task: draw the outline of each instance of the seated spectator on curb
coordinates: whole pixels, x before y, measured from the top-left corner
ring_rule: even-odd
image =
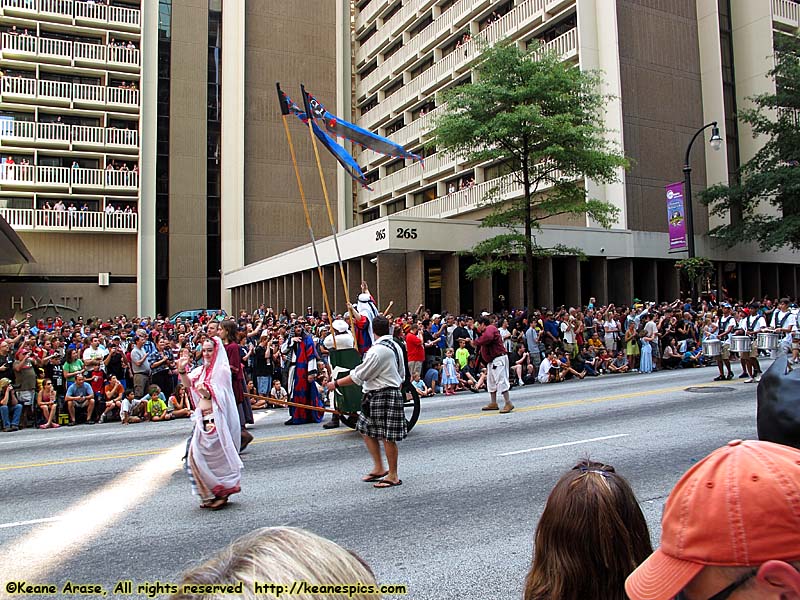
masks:
[[[607,367],[609,372],[614,373],[624,373],[628,372],[629,368],[628,360],[623,351],[619,351],[614,359],[608,363]]]
[[[677,342],[676,338],[672,338],[669,344],[666,345],[662,354],[662,366],[666,369],[674,369],[680,366],[682,360],[682,356],[678,350]]]
[[[256,530],[239,538],[204,563],[184,573],[179,589],[188,584],[242,584],[242,593],[235,595],[243,600],[256,600],[265,596],[256,592],[256,583],[263,585],[268,582],[284,586],[288,591],[296,581],[303,581],[311,585],[360,585],[378,588],[374,574],[369,567],[360,557],[331,541],[305,530],[287,527],[271,527]],[[368,594],[356,590],[351,594],[336,594],[332,593],[316,594],[304,593],[291,596],[300,600],[316,600],[328,598],[350,598],[354,600],[372,600],[381,597],[375,593]],[[171,596],[169,600],[214,600],[223,597],[215,593],[194,594],[179,592]]]
[[[7,432],[18,431],[20,420],[22,413],[22,405],[17,402],[10,379],[3,377],[0,381],[0,416],[2,419],[3,430]]]
[[[628,482],[616,473],[612,466],[585,460],[562,476],[550,494],[536,530],[532,563],[525,582],[524,600],[626,600],[624,587],[626,578],[652,551],[647,524],[638,502]]]
[[[146,401],[146,406],[145,419],[149,421],[164,421],[169,420],[172,418],[167,409],[167,406],[159,387],[155,385],[151,386],[149,395]]]
[[[544,384],[561,381],[559,364],[561,364],[552,351],[547,353],[546,357],[541,361],[539,371],[537,377],[538,382]]]
[[[128,388],[125,392],[121,407],[120,415],[122,424],[137,423],[142,420],[146,407],[146,401],[143,399],[136,399],[134,388]]]
[[[270,391],[270,398],[281,401],[287,401],[288,398],[287,391],[283,388],[279,379],[275,379],[273,382],[272,388]]]
[[[57,394],[51,380],[45,379],[42,385],[42,389],[38,392],[37,399],[37,406],[43,417],[44,423],[39,426],[39,429],[58,428],[59,424],[54,422],[58,407],[57,400]]]
[[[172,418],[188,418],[191,414],[191,405],[190,405],[188,392],[182,383],[178,383],[168,401],[168,411],[172,416]]]
[[[115,375],[111,375],[104,387],[105,404],[105,408],[100,418],[101,423],[107,422],[112,417],[115,410],[120,412],[124,393],[124,388]]]
[[[434,395],[432,390],[427,387],[425,383],[421,378],[419,372],[412,374],[412,385],[416,388],[417,392],[420,397],[426,397]]]
[[[800,596],[800,450],[769,442],[735,440],[708,455],[686,472],[669,495],[662,518],[661,546],[628,577],[625,588],[631,600],[797,600]]]
[[[441,361],[435,360],[426,372],[423,379],[427,387],[432,390],[434,395],[438,393],[442,393],[443,390],[439,383],[441,379]]]
[[[83,373],[78,373],[75,378],[76,380],[67,390],[65,399],[69,414],[70,421],[68,425],[73,427],[76,423],[75,408],[86,408],[86,424],[95,424],[93,417],[94,403],[95,405],[94,394],[91,386],[85,380]]]

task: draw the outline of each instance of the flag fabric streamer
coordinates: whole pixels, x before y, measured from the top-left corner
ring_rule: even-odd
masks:
[[[338,137],[344,138],[380,154],[396,157],[407,158],[423,162],[423,158],[416,154],[409,152],[402,146],[385,137],[373,133],[337,117],[325,109],[324,105],[314,98],[312,94],[305,92],[311,109],[312,117],[316,120],[321,120],[327,130]]]
[[[312,128],[316,137],[335,158],[352,178],[365,188],[371,191],[369,183],[358,164],[348,151],[340,145],[323,130],[312,119]],[[305,124],[309,121],[305,111],[296,104],[291,99],[286,93],[279,89],[279,95],[281,102],[281,111],[286,110],[289,112],[283,114],[293,114]]]

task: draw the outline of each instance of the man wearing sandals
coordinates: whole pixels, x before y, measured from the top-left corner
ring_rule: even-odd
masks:
[[[376,339],[364,356],[363,362],[352,370],[348,376],[328,383],[327,390],[334,391],[341,386],[361,385],[364,395],[357,427],[373,460],[373,469],[361,479],[366,482],[374,482],[375,488],[388,488],[401,485],[402,481],[398,475],[398,447],[396,442],[406,437],[407,430],[403,406],[403,396],[400,389],[405,377],[401,348],[393,341],[390,331],[390,321],[381,314],[372,320],[372,327]],[[384,468],[379,442],[383,442],[388,468]]]
[[[477,329],[480,335],[472,344],[478,351],[482,361],[487,365],[487,388],[490,393],[491,402],[481,410],[487,411],[498,410],[502,413],[510,413],[514,407],[509,398],[509,361],[498,329],[487,316],[483,316],[478,319]],[[504,405],[501,410],[497,403],[497,392],[502,394],[504,401]]]

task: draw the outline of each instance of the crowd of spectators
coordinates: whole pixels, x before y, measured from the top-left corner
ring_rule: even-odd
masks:
[[[36,320],[0,320],[0,390],[4,431],[11,431],[23,425],[51,428],[76,422],[160,420],[188,415],[192,407],[185,390],[178,386],[175,363],[182,348],[188,348],[196,365],[209,319],[231,318],[237,322],[245,390],[280,400],[286,397],[287,358],[279,351],[290,327],[299,319],[313,336],[322,366],[317,381],[321,391],[330,376],[328,353],[321,341],[330,331],[331,315],[308,308],[302,315],[262,306],[227,318],[202,312],[192,319],[171,321],[159,315],[154,318],[72,319],[50,316]],[[553,383],[616,374],[705,366],[708,362],[702,352],[702,340],[717,338],[728,313],[737,317],[735,323],[749,315],[763,315],[768,327],[774,312],[797,310],[787,299],[752,301],[745,306],[702,302],[645,303],[635,299],[631,306],[597,305],[592,297],[586,306],[552,309],[499,311],[494,317],[508,354],[512,386]],[[406,351],[410,381],[423,397],[467,391],[478,393],[486,389],[486,372],[472,344],[478,336],[473,316],[432,313],[422,307],[392,317],[395,337]],[[254,400],[257,408],[269,406],[269,399]],[[726,377],[720,365],[720,378],[733,378],[729,365]]]

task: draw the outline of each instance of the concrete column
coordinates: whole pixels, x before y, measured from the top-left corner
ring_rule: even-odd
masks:
[[[305,305],[303,304],[302,273],[298,272],[292,275],[294,296],[293,299],[294,312],[301,314],[305,314]]]
[[[535,290],[534,288],[536,302],[535,306],[542,307],[552,308],[554,303],[553,286],[553,263],[552,258],[547,257],[543,258],[535,259],[536,277]]]
[[[629,258],[620,258],[608,262],[609,284],[609,301],[618,305],[623,304],[630,304],[634,296],[634,275],[633,260]]]
[[[525,274],[523,270],[514,270],[509,272],[509,297],[508,301],[510,307],[520,308],[524,306],[524,278]]]
[[[376,300],[380,310],[384,310],[391,300],[394,304],[390,312],[394,314],[407,310],[406,267],[405,255],[401,254],[382,253],[378,256],[377,269],[377,292],[373,292],[376,296]]]
[[[455,314],[460,314],[461,307],[459,279],[459,257],[454,254],[446,254],[441,256],[442,284],[442,310]]]
[[[361,278],[366,282],[369,289],[373,295],[377,295],[378,284],[377,273],[377,263],[372,263],[369,256],[361,257]]]
[[[415,312],[418,306],[425,303],[425,286],[424,253],[420,251],[406,253],[406,277],[407,311]]]
[[[314,267],[310,272],[311,288],[311,295],[312,303],[311,301],[312,310],[316,312],[320,312],[324,310],[323,298],[321,284],[319,276],[319,271]]]
[[[582,265],[580,260],[576,257],[566,257],[564,260],[564,269],[561,275],[564,279],[565,285],[566,305],[580,307],[582,303],[581,276],[581,271]]]
[[[357,298],[360,293],[360,285],[362,278],[361,263],[360,259],[346,261],[346,271],[348,282],[349,298],[351,303],[355,305],[357,301]]]
[[[590,289],[581,291],[586,295],[585,301],[588,303],[590,297],[596,298],[596,305],[606,305],[608,302],[608,260],[604,257],[591,257],[583,268],[590,268]]]
[[[325,285],[329,306],[321,305],[319,311],[336,312],[335,305],[336,307],[335,298],[335,286],[336,286],[333,267],[329,264],[328,266],[322,266]]]
[[[476,318],[482,311],[493,312],[494,306],[494,302],[492,284],[493,282],[492,277],[488,277],[473,280],[473,299],[474,311]]]

